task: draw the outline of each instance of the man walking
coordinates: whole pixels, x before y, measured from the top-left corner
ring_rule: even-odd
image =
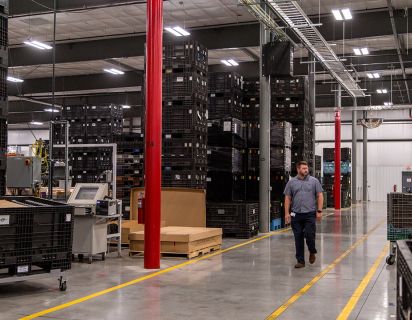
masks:
[[[301,268],[305,267],[304,239],[306,238],[306,242],[310,254],[309,259],[310,264],[315,263],[317,250],[315,245],[316,227],[316,218],[321,219],[323,206],[323,190],[319,181],[315,178],[309,175],[309,169],[307,161],[300,161],[297,165],[297,176],[291,179],[287,184],[284,192],[285,198],[285,220],[286,224],[291,224],[295,239],[296,255],[297,263],[294,268]]]

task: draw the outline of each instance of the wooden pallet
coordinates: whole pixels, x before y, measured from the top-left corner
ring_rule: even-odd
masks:
[[[165,252],[161,252],[162,257],[174,256],[175,257],[186,257],[187,259],[191,259],[217,251],[221,249],[221,245],[217,245],[202,249],[188,253]],[[145,252],[139,251],[129,251],[129,256],[143,255],[144,253]]]

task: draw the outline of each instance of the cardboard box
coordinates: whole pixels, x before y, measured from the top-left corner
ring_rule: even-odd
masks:
[[[204,228],[182,227],[165,227],[161,229],[161,253],[168,253],[185,254],[189,255],[195,252],[214,247],[220,247],[222,243],[222,229],[218,228]],[[135,252],[144,252],[144,231],[140,231],[129,234],[130,242],[130,251]]]
[[[132,233],[140,231],[144,232],[144,224],[139,224],[138,221],[130,220],[124,220],[122,221],[121,234],[122,244],[129,244],[130,242],[129,238],[129,234]],[[161,227],[165,227],[165,221],[161,221]]]
[[[161,219],[165,221],[166,226],[203,227],[206,227],[206,191],[202,190],[181,188],[162,188]],[[138,214],[138,199],[144,195],[144,188],[133,188],[131,191],[131,204],[130,206],[131,220],[137,220]]]

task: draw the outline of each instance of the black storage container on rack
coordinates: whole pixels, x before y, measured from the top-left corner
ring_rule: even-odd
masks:
[[[271,130],[270,145],[273,146],[278,146],[291,148],[292,144],[292,124],[288,122],[284,121],[272,121],[271,124]]]
[[[226,202],[235,201],[241,201],[245,199],[245,177],[243,174],[239,174],[227,172],[215,171],[208,171],[207,176],[207,200],[219,202],[220,201]]]
[[[16,206],[0,208],[0,213],[7,223],[1,223],[0,228],[0,269],[9,269],[5,277],[12,276],[21,276],[40,273],[47,273],[57,268],[62,271],[71,269],[74,208],[65,204],[33,197],[2,197],[0,200],[14,202]]]
[[[259,176],[259,172],[246,172],[245,177],[245,191],[246,194],[245,199],[247,201],[258,201],[259,199],[259,180],[260,180]]]
[[[291,152],[290,148],[284,147],[271,147],[270,152],[270,168],[273,169],[282,170],[286,172],[290,172],[291,170]]]
[[[245,124],[245,134],[247,143],[247,147],[251,148],[255,148],[259,147],[260,133],[260,125],[259,121],[250,121]]]
[[[245,150],[241,149],[222,147],[214,147],[210,146],[207,151],[208,157],[208,171],[219,171],[235,173],[243,173],[244,168],[244,164]]]
[[[243,100],[243,121],[259,121],[260,113],[260,84],[258,80],[254,81],[244,81]]]
[[[234,118],[221,118],[223,119],[208,120],[208,146],[232,147],[241,149],[245,147],[246,143],[245,138],[245,130],[243,122],[241,120]]]
[[[207,202],[207,217],[206,221],[207,227],[218,228],[223,228],[223,236],[227,236],[239,238],[250,238],[258,234],[259,214],[259,203],[237,203],[233,202],[229,203],[219,203]]]
[[[167,168],[163,168],[162,173],[162,187],[177,187],[199,189],[206,189],[206,167],[204,167],[203,170],[181,170],[183,169],[175,170],[170,170]]]
[[[163,117],[162,121],[164,132],[191,132],[195,131],[200,132],[206,132],[207,128],[207,102],[197,99],[193,99],[191,100],[163,100]]]
[[[176,41],[165,41],[163,45],[163,67],[165,73],[176,72],[183,72],[187,70],[192,70],[194,69],[207,72],[208,68],[208,50],[204,46],[197,42],[192,40],[184,41],[174,40]]]

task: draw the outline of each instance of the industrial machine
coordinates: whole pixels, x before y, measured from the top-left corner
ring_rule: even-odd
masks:
[[[403,171],[402,174],[402,192],[407,193],[412,193],[412,171]]]
[[[88,262],[91,263],[94,255],[100,254],[104,261],[107,248],[107,223],[108,219],[115,218],[121,219],[120,209],[121,207],[121,202],[117,200],[113,200],[108,197],[108,184],[104,183],[77,183],[67,203],[75,207],[74,216],[73,254],[78,256],[81,261],[85,255],[88,257]]]
[[[21,156],[9,156],[7,159],[7,170],[6,174],[7,180],[6,184],[8,188],[18,189],[19,191],[30,188],[34,190],[40,186],[42,180],[41,173],[42,160],[38,157],[28,156],[29,157]]]

